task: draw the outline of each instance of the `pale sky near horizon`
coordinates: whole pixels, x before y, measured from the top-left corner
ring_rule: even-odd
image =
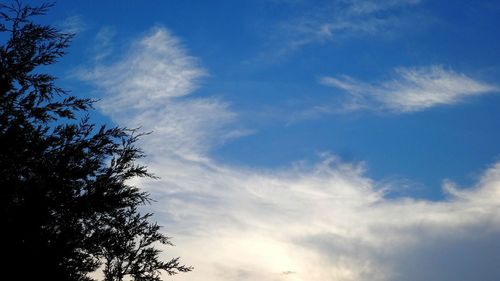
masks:
[[[418,281],[500,280],[500,88],[500,1],[366,0],[152,1],[61,1],[41,20],[77,34],[67,56],[50,69],[60,77],[59,84],[75,94],[100,98],[94,120],[153,131],[140,142],[148,157],[144,161],[161,180],[137,182],[157,201],[149,208],[177,246],[165,250],[165,256],[181,256],[184,263],[195,266],[194,272],[174,276],[171,280],[214,281],[244,280],[359,281]]]

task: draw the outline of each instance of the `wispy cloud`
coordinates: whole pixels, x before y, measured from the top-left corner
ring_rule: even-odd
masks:
[[[286,49],[291,50],[296,49],[308,44],[333,40],[339,40],[351,37],[368,36],[382,34],[392,30],[402,25],[401,13],[406,8],[414,6],[421,2],[418,0],[404,0],[382,1],[360,0],[346,0],[342,1],[333,1],[332,3],[304,12],[304,15],[281,25],[280,33],[286,34],[287,40],[284,41],[287,43]]]
[[[156,28],[143,38],[134,43],[127,55],[112,65],[97,65],[90,71],[81,74],[82,78],[93,82],[106,93],[99,105],[101,109],[118,122],[133,127],[140,127],[147,131],[152,131],[163,138],[149,138],[145,146],[153,147],[158,151],[168,152],[184,158],[195,159],[201,159],[208,148],[226,140],[249,133],[249,131],[238,128],[231,130],[223,127],[236,119],[236,115],[228,109],[228,104],[216,98],[194,98],[186,99],[198,86],[199,79],[206,75],[206,71],[199,66],[195,58],[187,55],[180,41],[164,28]],[[218,139],[214,139],[213,134],[217,135]]]
[[[68,33],[77,34],[83,32],[87,27],[87,25],[81,16],[75,15],[74,16],[70,16],[65,19],[60,23],[60,27],[63,32]]]
[[[163,178],[162,182],[147,183],[148,188],[159,201],[155,210],[157,217],[180,246],[175,252],[197,267],[190,276],[180,276],[179,280],[360,280],[429,280],[452,281],[459,280],[464,272],[469,276],[499,276],[500,269],[489,261],[498,257],[496,250],[500,245],[496,238],[500,232],[500,164],[496,165],[487,170],[475,186],[465,189],[455,189],[446,184],[447,200],[435,202],[408,198],[386,199],[382,187],[364,175],[363,167],[328,158],[311,168],[293,168],[277,171],[261,171],[235,168],[213,163],[209,166],[175,162],[165,158],[154,166]]]
[[[100,62],[111,54],[113,49],[113,39],[115,39],[116,32],[115,29],[109,26],[101,27],[97,33],[96,32],[95,38],[93,52],[95,62],[98,63]]]
[[[325,85],[337,88],[350,94],[349,102],[344,105],[344,109],[351,110],[361,109],[382,110],[398,113],[404,113],[420,111],[433,107],[443,105],[452,105],[463,101],[470,97],[499,91],[497,86],[473,79],[463,74],[434,65],[433,66],[414,68],[397,68],[392,78],[388,80],[377,83],[368,83],[359,81],[349,76],[331,77],[323,77],[320,82]]]
[[[500,276],[500,269],[494,261],[499,259],[500,209],[500,163],[490,167],[473,187],[461,189],[447,181],[444,186],[448,196],[446,200],[437,202],[407,198],[387,199],[384,192],[385,187],[366,176],[363,165],[348,163],[327,155],[315,165],[272,170],[252,169],[225,165],[210,158],[212,144],[224,141],[233,129],[236,116],[222,100],[196,97],[193,93],[205,72],[195,58],[188,55],[177,38],[164,28],[157,28],[133,45],[131,51],[119,61],[108,66],[97,66],[85,76],[104,92],[101,110],[120,124],[131,126],[142,125],[144,130],[154,130],[153,134],[146,137],[143,147],[149,156],[147,162],[152,172],[161,177],[159,181],[140,181],[157,201],[152,210],[168,235],[172,235],[178,247],[167,249],[167,256],[181,255],[184,262],[195,266],[195,272],[175,276],[179,280],[258,280],[269,281],[280,280],[397,281],[429,280],[452,281],[467,279],[493,281],[492,276]],[[364,93],[365,85],[342,79],[344,88]],[[412,77],[408,78],[388,82],[394,88]]]

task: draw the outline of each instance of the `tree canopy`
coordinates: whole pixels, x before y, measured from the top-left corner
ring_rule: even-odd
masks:
[[[91,273],[101,270],[104,280],[122,280],[127,277],[136,280],[160,280],[162,270],[169,274],[190,271],[191,267],[181,265],[177,257],[163,262],[159,257],[159,244],[171,245],[170,239],[160,232],[160,227],[151,220],[151,214],[142,214],[137,210],[141,205],[149,203],[150,197],[138,187],[130,184],[128,180],[138,177],[152,177],[145,167],[136,163],[144,154],[135,144],[142,134],[133,129],[94,124],[87,115],[95,101],[88,98],[80,98],[55,85],[56,77],[42,71],[41,66],[55,64],[65,53],[73,36],[50,26],[36,23],[32,19],[47,12],[53,4],[30,6],[16,1],[0,5],[0,216],[4,218],[2,236],[3,274],[21,280],[93,280]]]

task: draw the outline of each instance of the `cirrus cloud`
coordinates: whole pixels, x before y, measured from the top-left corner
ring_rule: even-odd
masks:
[[[464,74],[445,69],[443,66],[435,65],[424,67],[402,67],[395,70],[394,75],[391,79],[377,83],[368,83],[356,80],[350,76],[332,77],[323,77],[320,81],[322,84],[342,90],[350,94],[351,98],[345,105],[345,109],[366,109],[385,110],[396,113],[406,113],[420,111],[436,106],[457,104],[470,97],[496,92],[498,92],[498,87],[491,84],[473,79]]]
[[[355,37],[368,37],[388,33],[400,27],[408,17],[404,17],[405,11],[420,4],[421,0],[393,0],[383,1],[361,0],[345,0],[341,1],[330,1],[322,5],[315,5],[313,9],[305,11],[302,16],[279,24],[280,42],[286,42],[286,47],[282,51],[298,49],[306,45]],[[285,39],[281,38],[285,33]]]
[[[149,156],[146,161],[150,168],[161,180],[141,180],[140,185],[150,192],[157,202],[151,208],[168,234],[174,236],[179,247],[166,249],[168,255],[181,255],[185,262],[195,266],[194,272],[177,276],[176,280],[261,280],[265,281],[284,280],[392,281],[433,280],[447,281],[468,280],[495,281],[500,275],[500,269],[495,262],[499,257],[500,242],[496,238],[500,233],[500,163],[489,167],[475,185],[467,188],[458,188],[447,180],[444,185],[446,200],[434,201],[405,198],[389,199],[384,194],[387,187],[366,176],[363,164],[345,162],[328,154],[315,165],[277,169],[256,169],[231,166],[212,160],[209,151],[218,143],[237,133],[237,115],[226,102],[213,98],[197,98],[193,93],[205,72],[194,58],[189,56],[176,37],[164,28],[157,28],[136,42],[122,59],[110,65],[98,65],[84,76],[104,93],[100,109],[120,125],[139,126],[154,133],[144,138],[142,147]],[[488,87],[463,75],[435,68],[432,75],[422,77],[419,70],[402,70],[400,79],[385,83],[377,101],[392,109],[406,102],[410,104],[407,111],[429,107],[431,98],[411,100],[412,91],[402,91],[407,84],[432,96],[431,86],[438,86],[447,97],[444,101],[455,101],[461,97],[454,94],[455,84],[468,87],[467,93],[482,93]],[[364,97],[370,89],[377,87],[347,79],[328,80],[324,81]],[[383,98],[384,94],[393,95],[397,102],[393,103]]]
[[[144,147],[154,147],[156,152],[166,152],[179,157],[199,160],[204,157],[208,147],[235,137],[243,136],[252,132],[241,128],[226,129],[225,125],[230,124],[238,117],[228,109],[228,104],[216,98],[205,98],[189,97],[198,86],[197,81],[206,75],[206,71],[198,65],[197,60],[186,53],[179,39],[172,35],[168,29],[156,27],[149,34],[138,40],[131,46],[129,52],[120,60],[108,65],[97,64],[89,70],[79,74],[81,79],[93,82],[105,94],[99,104],[99,109],[121,124],[125,124],[130,127],[140,127],[147,131],[153,131],[161,138],[149,138],[144,141]]]

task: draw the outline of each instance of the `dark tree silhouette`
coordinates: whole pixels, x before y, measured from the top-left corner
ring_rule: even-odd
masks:
[[[42,71],[42,66],[53,64],[64,55],[73,35],[63,33],[53,27],[32,22],[32,17],[45,14],[52,5],[47,3],[36,7],[24,5],[17,1],[9,4],[0,4],[0,183],[1,252],[2,257],[0,278],[5,279],[8,275],[18,280],[93,280],[90,274],[102,269],[105,280],[160,280],[160,272],[164,271],[170,275],[180,272],[191,271],[190,267],[180,265],[177,258],[164,262],[159,259],[157,245],[164,244],[171,245],[169,239],[159,232],[159,226],[149,221],[151,214],[142,215],[136,210],[139,206],[149,203],[149,195],[127,181],[136,177],[151,177],[146,168],[135,163],[144,154],[134,145],[141,134],[127,128],[100,126],[92,123],[85,113],[92,109],[93,100],[74,96],[55,85],[55,77]]]
[[[105,236],[102,240],[104,243],[104,256],[106,266],[104,270],[105,281],[122,280],[124,276],[130,276],[137,280],[160,280],[159,270],[163,270],[170,274],[174,274],[178,271],[188,271],[191,269],[179,264],[178,257],[167,262],[163,262],[158,259],[159,250],[153,247],[154,243],[158,242],[169,245],[172,245],[168,238],[159,232],[159,226],[148,221],[151,214],[142,215],[138,213],[135,208],[119,210],[111,216],[109,221],[106,219],[103,220],[104,224],[102,228],[105,230]]]

